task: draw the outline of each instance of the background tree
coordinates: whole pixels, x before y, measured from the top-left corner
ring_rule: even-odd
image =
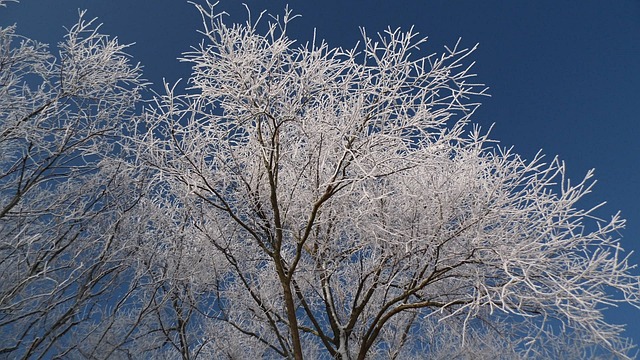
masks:
[[[45,45],[17,35],[14,27],[0,28],[0,275],[0,354],[13,358],[37,358],[65,354],[83,341],[82,337],[68,337],[79,324],[89,328],[115,308],[117,296],[126,294],[128,283],[122,263],[129,250],[121,238],[120,219],[136,202],[136,187],[119,155],[123,123],[132,115],[142,84],[139,66],[130,64],[123,45],[98,33],[93,21],[86,21],[81,12],[79,22],[69,29],[66,39],[59,46],[59,56],[54,56]]]
[[[529,162],[507,149],[498,148],[470,119],[485,88],[471,81],[470,67],[462,64],[472,50],[457,45],[440,55],[418,56],[425,41],[414,32],[389,29],[374,40],[363,31],[362,46],[347,50],[331,48],[318,40],[297,46],[286,34],[291,12],[261,25],[261,18],[229,26],[210,8],[198,7],[204,18],[206,41],[183,59],[193,64],[191,93],[182,96],[170,87],[137,128],[149,129],[139,136],[139,162],[154,172],[152,183],[160,189],[155,194],[185,214],[174,226],[189,233],[187,254],[181,255],[192,263],[214,259],[209,266],[176,280],[198,289],[197,296],[181,295],[179,304],[188,304],[192,327],[176,333],[202,339],[197,350],[231,358],[259,354],[270,357],[328,356],[345,359],[413,357],[424,352],[451,354],[445,345],[455,338],[459,357],[476,352],[479,338],[497,340],[490,343],[494,354],[506,350],[523,358],[549,355],[576,343],[574,355],[611,353],[625,358],[629,345],[618,337],[621,329],[604,321],[601,307],[623,301],[638,306],[638,277],[631,273],[616,236],[625,223],[617,214],[607,221],[595,217],[596,208],[583,210],[576,203],[591,190],[591,171],[577,184],[564,179],[565,165],[555,158],[545,163],[541,153]],[[449,322],[452,336],[443,338],[427,330]],[[184,324],[184,310],[172,312],[175,324]]]

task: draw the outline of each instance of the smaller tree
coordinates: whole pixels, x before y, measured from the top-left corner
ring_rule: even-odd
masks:
[[[14,358],[34,358],[64,354],[82,341],[82,337],[74,338],[69,336],[79,324],[87,325],[104,316],[101,302],[115,304],[111,297],[122,295],[112,289],[126,287],[123,262],[127,255],[126,240],[119,231],[120,219],[136,201],[136,185],[119,155],[123,121],[131,116],[143,85],[139,66],[130,64],[123,45],[99,33],[93,21],[86,21],[82,11],[78,23],[69,29],[58,56],[54,56],[45,45],[15,34],[15,26],[0,29],[0,272],[0,354]]]

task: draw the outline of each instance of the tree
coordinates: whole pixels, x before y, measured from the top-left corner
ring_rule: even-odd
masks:
[[[110,312],[100,304],[117,302],[109,289],[120,288],[123,295],[127,287],[125,259],[128,251],[120,231],[122,217],[136,201],[135,182],[130,179],[127,171],[129,167],[119,153],[123,122],[132,115],[143,84],[139,66],[129,64],[128,57],[123,51],[127,46],[98,33],[92,21],[85,21],[81,12],[79,22],[70,29],[57,58],[50,53],[46,45],[21,37],[15,33],[15,26],[0,29],[0,275],[0,355],[15,358],[39,358],[53,354],[64,354],[83,339],[67,336],[79,325],[87,326]]]
[[[320,40],[298,45],[287,36],[287,25],[296,17],[287,9],[283,16],[228,25],[210,2],[196,6],[203,18],[205,41],[181,59],[194,65],[187,92],[168,84],[141,113],[134,112],[143,82],[138,67],[129,65],[122,45],[102,35],[82,19],[70,30],[57,64],[42,45],[27,40],[13,48],[14,28],[3,29],[0,99],[0,193],[2,246],[0,250],[1,354],[14,357],[123,358],[420,358],[539,358],[632,357],[632,344],[619,337],[623,328],[605,322],[602,307],[621,302],[639,306],[640,282],[624,254],[616,235],[625,223],[617,214],[607,221],[596,218],[598,207],[582,211],[578,202],[592,190],[592,171],[576,184],[565,179],[565,165],[557,159],[545,160],[541,153],[530,161],[496,145],[471,119],[486,88],[473,82],[471,66],[464,65],[473,50],[457,44],[440,55],[421,56],[426,41],[415,32],[390,29],[373,39],[363,30],[363,44],[352,49],[337,49]]]
[[[169,337],[185,358],[208,351],[220,357],[237,358],[258,354],[268,357],[329,357],[346,359],[414,357],[423,351],[446,354],[451,341],[474,356],[482,339],[491,339],[491,353],[527,358],[572,349],[575,357],[608,353],[626,358],[630,346],[618,337],[621,329],[604,321],[601,306],[625,301],[638,307],[639,282],[623,254],[616,234],[625,223],[617,214],[607,221],[595,217],[597,207],[583,211],[576,203],[592,190],[591,171],[578,184],[565,180],[565,165],[556,158],[546,163],[541,153],[529,162],[508,149],[499,148],[470,119],[485,88],[472,82],[470,67],[462,64],[474,49],[463,49],[459,43],[441,55],[416,56],[426,41],[413,31],[389,30],[374,40],[363,31],[362,46],[344,51],[315,40],[300,46],[287,37],[287,26],[294,17],[290,11],[261,25],[261,19],[228,26],[210,4],[198,7],[203,17],[205,42],[183,57],[193,65],[190,94],[181,94],[167,84],[165,94],[136,127],[149,129],[138,136],[138,162],[151,170],[157,203],[168,201],[178,214],[169,223],[179,234],[168,246],[176,255],[167,282],[167,303],[176,325]],[[184,347],[188,338],[198,339],[190,351]],[[445,326],[447,335],[427,330]]]

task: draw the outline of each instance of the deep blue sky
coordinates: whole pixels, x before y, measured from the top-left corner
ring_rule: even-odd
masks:
[[[281,13],[286,3],[303,17],[292,23],[292,35],[302,42],[310,40],[315,26],[318,35],[334,46],[352,47],[360,37],[359,26],[365,26],[371,35],[389,26],[407,28],[412,25],[423,35],[429,36],[428,53],[440,51],[444,45],[453,45],[460,36],[465,46],[481,45],[472,57],[479,80],[490,87],[491,98],[486,98],[474,120],[486,127],[495,122],[492,137],[530,159],[540,148],[550,157],[557,155],[567,163],[570,177],[578,181],[590,168],[595,168],[598,184],[584,206],[604,201],[609,202],[600,214],[606,217],[620,209],[628,222],[623,241],[624,248],[638,252],[632,257],[635,263],[640,263],[640,109],[640,0],[562,0],[512,1],[478,0],[367,1],[325,0],[319,1],[245,0],[256,14],[264,8],[275,14]],[[136,42],[129,52],[144,65],[146,78],[160,86],[163,76],[170,82],[189,76],[189,66],[174,59],[199,41],[200,18],[192,5],[180,0],[23,0],[20,4],[10,3],[6,9],[0,8],[0,26],[17,23],[20,34],[54,45],[63,38],[65,26],[70,27],[77,19],[78,9],[89,9],[88,17],[98,17],[103,24],[102,32],[118,37],[124,43]],[[612,318],[629,324],[628,336],[640,343],[640,311],[629,307],[611,311]],[[246,13],[239,0],[222,0],[219,7],[231,13],[230,20],[243,21]]]

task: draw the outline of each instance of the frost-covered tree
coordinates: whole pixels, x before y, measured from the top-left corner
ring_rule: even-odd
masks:
[[[122,260],[127,258],[128,246],[120,230],[122,216],[135,204],[137,191],[126,164],[119,154],[123,122],[132,115],[142,84],[139,67],[131,64],[123,50],[127,47],[97,32],[97,27],[80,14],[80,21],[70,28],[56,56],[45,45],[18,35],[15,26],[0,29],[0,358],[47,358],[64,354],[83,341],[82,337],[67,336],[79,325],[89,328],[118,306],[113,296],[126,294],[128,282]]]
[[[629,344],[619,337],[622,328],[608,323],[603,317],[602,307],[622,302],[639,306],[639,279],[632,272],[617,237],[625,222],[616,214],[609,221],[596,218],[596,208],[583,210],[578,201],[592,190],[591,171],[578,183],[566,180],[564,163],[538,155],[531,161],[497,145],[470,120],[486,88],[474,82],[467,58],[472,51],[457,44],[440,55],[421,55],[426,41],[415,32],[390,29],[373,38],[363,30],[363,41],[353,49],[333,48],[318,39],[300,45],[287,36],[287,26],[294,17],[288,10],[283,16],[228,25],[210,3],[198,7],[204,19],[204,42],[183,58],[194,66],[187,95],[167,85],[166,92],[137,124],[138,164],[151,172],[149,197],[154,212],[164,208],[168,219],[149,226],[158,255],[146,263],[150,274],[162,274],[152,295],[159,298],[155,317],[148,317],[147,330],[185,358],[203,355],[224,358],[262,357],[363,359],[368,358],[509,358],[629,356]]]
[[[196,6],[203,18],[203,42],[182,58],[194,67],[186,92],[170,85],[139,115],[135,111],[143,84],[138,66],[130,64],[123,44],[98,33],[92,22],[81,19],[69,32],[56,57],[43,45],[16,35],[14,26],[0,30],[0,352],[2,358],[143,358],[168,359],[221,358],[449,359],[630,358],[633,345],[620,337],[622,327],[607,323],[602,308],[624,302],[639,307],[640,281],[623,252],[617,235],[625,222],[616,214],[608,220],[598,218],[598,208],[582,210],[579,201],[592,190],[591,171],[577,184],[566,179],[564,163],[539,155],[530,161],[498,145],[471,120],[486,87],[473,81],[468,50],[459,43],[440,54],[425,55],[426,40],[415,32],[390,29],[372,38],[363,30],[363,41],[352,49],[333,48],[318,39],[300,45],[287,36],[287,25],[296,17],[288,10],[280,17],[259,16],[230,26],[209,1]]]

